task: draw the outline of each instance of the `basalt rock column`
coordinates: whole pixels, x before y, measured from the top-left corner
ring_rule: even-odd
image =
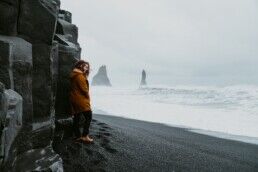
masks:
[[[77,42],[78,34],[78,29],[75,25],[71,24],[72,19],[70,11],[60,10],[60,0],[0,0],[0,82],[5,84],[6,89],[12,89],[21,95],[23,99],[23,110],[22,123],[16,122],[23,125],[12,143],[8,143],[9,154],[5,153],[0,155],[6,155],[7,162],[3,164],[5,170],[10,171],[18,171],[22,169],[23,171],[46,170],[44,171],[61,168],[62,161],[54,152],[51,145],[53,138],[55,114],[55,104],[58,116],[61,114],[69,115],[68,111],[69,107],[69,74],[73,65],[80,57],[81,48]],[[9,107],[6,102],[5,105],[1,104],[1,119],[6,119],[2,114],[6,114]],[[0,122],[2,131],[3,122]],[[1,93],[1,100],[4,100]],[[15,111],[15,115],[20,114]],[[57,99],[56,94],[60,96]]]
[[[24,125],[31,125],[33,113],[32,98],[32,46],[29,42],[17,37],[1,36],[0,34],[0,62],[1,66],[0,71],[0,81],[4,84],[7,89],[12,89],[18,93],[23,97],[23,115],[24,113],[23,119]]]
[[[59,18],[57,22],[56,34],[54,39],[58,42],[59,51],[58,52],[59,60],[58,62],[59,66],[58,77],[57,92],[55,107],[56,112],[55,114],[57,119],[71,116],[70,111],[69,93],[70,89],[70,82],[69,75],[76,61],[78,61],[81,57],[80,58],[81,53],[81,49],[79,43],[77,42],[78,36],[78,29],[75,25],[70,23],[71,21],[71,13],[67,12],[68,11],[61,10],[61,14],[59,14]]]
[[[55,76],[58,67],[56,63],[55,63],[58,59],[58,48],[57,44],[53,41],[56,27],[58,13],[59,9],[59,5],[56,1],[50,0],[21,0],[19,21],[18,24],[18,30],[19,36],[32,43],[33,63],[33,79],[32,83],[33,87],[33,123],[38,124],[36,123],[44,122],[50,124],[54,116],[54,97],[56,81]]]
[[[16,36],[17,34],[17,23],[18,19],[19,5],[18,0],[0,0],[0,34],[3,35],[12,36]]]
[[[9,153],[10,148],[22,126],[22,114],[23,116],[22,109],[22,98],[19,94],[12,90],[11,89],[5,90],[4,86],[0,81],[0,134],[0,163],[4,162],[8,159]]]
[[[56,0],[13,0],[9,1],[5,0],[0,0],[0,35],[0,50],[0,81],[4,83],[8,89],[13,89],[23,97],[23,126],[12,144],[7,143],[11,148],[8,157],[6,155],[7,162],[3,164],[5,169],[11,169],[14,171],[21,170],[17,160],[26,167],[31,167],[29,171],[33,171],[35,156],[27,153],[34,149],[45,150],[52,150],[51,146],[54,124],[54,99],[57,82],[58,60],[58,46],[54,39],[60,2]],[[9,14],[7,9],[2,10],[1,6],[4,2],[6,6],[13,6],[16,10],[18,14],[11,13]],[[39,159],[43,158],[46,155],[40,155]],[[45,160],[52,164],[53,160]],[[31,161],[25,162],[25,159]],[[52,155],[56,154],[52,151]]]

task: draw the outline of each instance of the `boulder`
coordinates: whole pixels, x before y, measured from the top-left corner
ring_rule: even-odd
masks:
[[[19,171],[45,171],[62,172],[63,170],[63,162],[61,158],[58,154],[56,154],[52,148],[52,146],[47,146],[47,147],[31,149],[17,156],[15,162],[12,166],[8,171],[14,172]]]
[[[92,85],[95,86],[111,86],[110,80],[109,79],[107,75],[107,70],[105,65],[104,65],[100,67],[97,73],[93,78],[92,81]]]

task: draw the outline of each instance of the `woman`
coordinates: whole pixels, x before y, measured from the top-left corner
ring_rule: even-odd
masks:
[[[92,118],[92,114],[91,107],[89,92],[89,86],[88,77],[90,69],[90,66],[88,62],[81,60],[79,60],[75,65],[74,69],[73,70],[70,75],[71,86],[70,97],[71,106],[71,110],[73,117],[73,123],[74,131],[76,138],[77,141],[82,141],[86,143],[90,143],[93,142],[93,139],[89,137],[89,129]],[[82,125],[83,127],[83,133],[80,132],[80,129]]]

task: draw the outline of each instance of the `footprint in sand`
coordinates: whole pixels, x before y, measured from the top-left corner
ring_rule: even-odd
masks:
[[[58,152],[62,158],[64,163],[63,163],[65,171],[105,171],[102,167],[106,166],[108,160],[106,157],[108,153],[115,153],[114,149],[109,145],[111,138],[110,140],[111,135],[110,128],[107,124],[101,123],[97,120],[93,120],[92,126],[93,130],[90,130],[93,136],[96,140],[95,144],[85,145],[84,143],[76,142],[74,141],[73,137],[66,133],[70,132],[63,129],[61,134],[57,135],[55,139],[56,148],[58,148]],[[102,149],[100,152],[100,148]],[[90,170],[89,167],[92,169]]]
[[[96,172],[106,172],[104,169],[100,168],[90,168],[89,171]]]
[[[111,129],[111,128],[107,126],[103,126],[104,129]]]
[[[92,155],[91,154],[90,166],[92,167],[97,166],[102,163],[105,162],[107,162],[107,160],[102,154],[97,151],[94,151]]]
[[[116,154],[117,150],[113,148],[107,143],[101,143],[101,145],[104,149],[110,153],[114,154],[115,152]]]
[[[107,130],[109,129],[102,128],[98,129],[103,132],[109,131]]]
[[[106,132],[104,132],[103,135],[107,136],[111,136],[111,134]]]
[[[107,125],[107,124],[100,122],[96,121],[96,123],[99,127],[97,132],[95,136],[96,138],[100,139],[100,146],[102,147],[108,152],[113,154],[117,152],[117,150],[110,145],[111,140],[110,137],[112,136],[111,131],[112,128]]]
[[[107,152],[112,153],[112,154],[117,152],[117,150],[110,145],[111,140],[110,137],[112,136],[111,132],[112,128],[107,124],[94,119],[93,121],[94,121],[95,126],[92,128],[94,128],[96,132],[94,136],[95,136],[95,138],[100,140],[100,146],[104,148]]]
[[[100,122],[99,125],[107,125],[107,124]]]

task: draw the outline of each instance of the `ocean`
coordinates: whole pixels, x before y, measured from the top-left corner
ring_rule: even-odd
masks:
[[[241,85],[218,87],[190,86],[168,86],[154,85],[140,88],[136,87],[105,87],[97,86],[91,87],[90,93],[92,102],[93,111],[96,113],[146,121],[151,122],[159,123],[171,126],[185,128],[191,131],[214,136],[224,138],[242,141],[255,144],[258,144],[258,86],[245,85]]]

